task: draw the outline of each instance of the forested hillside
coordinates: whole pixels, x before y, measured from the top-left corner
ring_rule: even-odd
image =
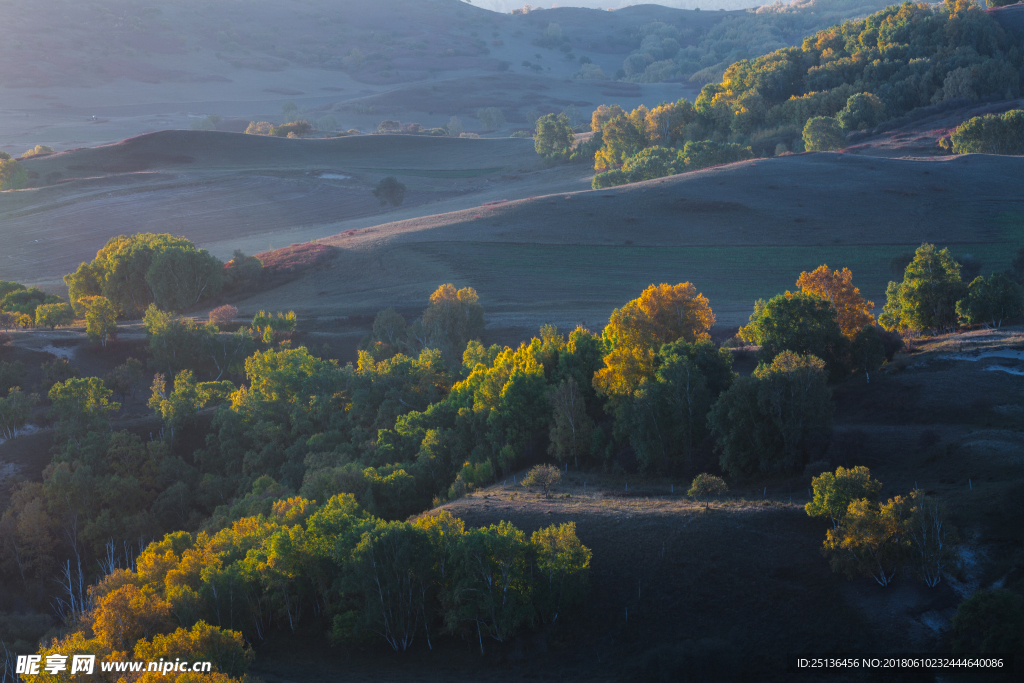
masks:
[[[1017,34],[1010,34],[971,0],[959,0],[937,8],[909,2],[880,11],[863,20],[846,22],[806,37],[800,47],[777,50],[760,58],[739,60],[726,69],[721,82],[705,85],[694,104],[684,99],[649,109],[643,105],[629,113],[616,106],[597,108],[591,127],[602,135],[579,150],[577,156],[594,154],[596,171],[609,171],[595,178],[595,188],[658,177],[742,159],[744,155],[771,156],[789,152],[835,150],[846,146],[847,133],[874,129],[922,108],[983,100],[1015,99],[1019,94],[1024,63]]]

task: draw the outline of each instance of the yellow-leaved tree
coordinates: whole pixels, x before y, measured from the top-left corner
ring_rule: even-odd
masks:
[[[847,267],[841,270],[831,271],[827,265],[822,265],[813,271],[801,273],[796,283],[804,294],[814,294],[828,300],[836,310],[841,332],[852,339],[864,326],[874,324],[875,319],[871,311],[875,306],[873,302],[865,300],[859,289],[852,284],[852,273]]]
[[[603,332],[604,341],[611,351],[604,357],[606,367],[595,373],[593,384],[598,391],[610,396],[631,394],[643,380],[653,376],[655,355],[661,345],[681,339],[691,343],[706,335],[716,320],[706,297],[697,292],[693,284],[686,282],[672,286],[667,284],[652,285],[645,289],[638,298],[615,310]]]

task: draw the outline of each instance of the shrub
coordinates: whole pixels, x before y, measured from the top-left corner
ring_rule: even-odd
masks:
[[[33,148],[25,152],[22,156],[23,159],[36,156],[52,154],[56,150],[48,145],[38,145]]]
[[[592,180],[592,189],[602,189],[629,183],[628,177],[624,172],[618,169],[612,170],[596,174]]]
[[[309,134],[312,130],[312,125],[305,121],[296,121],[272,127],[269,131],[269,135],[277,137],[300,137]]]
[[[245,132],[246,134],[265,135],[270,135],[273,124],[265,121],[255,122],[250,122]]]
[[[686,142],[680,155],[686,171],[692,171],[714,166],[726,164],[753,158],[753,154],[750,147],[744,147],[735,143],[723,143],[707,140]]]
[[[406,190],[406,186],[394,177],[390,176],[381,180],[372,192],[382,206],[389,204],[396,207],[402,204]]]
[[[546,495],[551,487],[557,485],[561,478],[561,474],[558,468],[549,464],[535,466],[528,471],[527,476],[523,478],[521,484],[526,487],[542,487]]]
[[[972,118],[959,125],[950,137],[952,151],[957,154],[977,153],[1013,155],[1024,154],[1024,110],[1009,110],[1001,115],[991,114]]]
[[[236,317],[238,313],[237,307],[230,305],[223,305],[211,310],[209,314],[209,322],[219,325],[225,325],[231,323]]]
[[[1005,589],[980,590],[960,604],[952,621],[952,650],[954,654],[986,654],[1005,653],[1024,654],[1024,597]]]

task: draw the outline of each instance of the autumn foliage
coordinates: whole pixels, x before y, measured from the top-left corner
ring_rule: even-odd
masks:
[[[853,338],[864,326],[874,324],[874,317],[870,311],[876,306],[873,302],[865,300],[857,287],[852,284],[853,273],[846,267],[841,270],[831,271],[827,265],[822,265],[810,272],[802,272],[796,283],[803,293],[817,295],[829,301],[836,310],[841,331],[845,336]]]
[[[603,337],[611,352],[605,357],[606,368],[598,371],[594,377],[594,387],[608,395],[629,394],[638,387],[642,380],[654,375],[654,355],[662,344],[682,340],[692,343],[705,336],[715,322],[715,317],[706,297],[698,293],[693,283],[685,282],[674,286],[666,284],[648,286],[640,296],[612,313],[609,324],[604,328]]]

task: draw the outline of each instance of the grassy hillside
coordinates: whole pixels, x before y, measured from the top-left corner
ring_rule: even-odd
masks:
[[[87,148],[24,161],[37,188],[0,194],[0,232],[7,248],[0,270],[3,278],[60,285],[60,278],[94,253],[110,236],[149,230],[186,235],[226,259],[238,248],[256,252],[347,230],[383,222],[385,212],[400,218],[471,206],[482,192],[489,200],[511,190],[513,197],[543,192],[543,188],[578,189],[589,185],[586,168],[533,172],[540,165],[530,140],[449,139],[407,136],[375,136],[320,140],[297,140],[201,131],[167,131],[96,148]],[[382,207],[370,192],[382,177],[396,175],[409,189],[400,208]]]
[[[754,300],[791,288],[798,274],[822,264],[851,268],[862,291],[882,308],[890,258],[927,241],[949,246],[956,255],[969,253],[982,260],[985,272],[1005,269],[1017,248],[1024,245],[1024,223],[1016,180],[1024,160],[1008,157],[970,156],[931,160],[867,158],[838,154],[805,154],[742,163],[601,191],[574,192],[477,206],[473,209],[386,224],[320,241],[341,249],[331,268],[241,303],[244,310],[306,302],[305,315],[367,314],[389,306],[419,306],[440,281],[475,286],[494,324],[534,327],[541,322],[602,324],[609,313],[650,283],[692,281],[709,298],[721,324],[744,323]]]

